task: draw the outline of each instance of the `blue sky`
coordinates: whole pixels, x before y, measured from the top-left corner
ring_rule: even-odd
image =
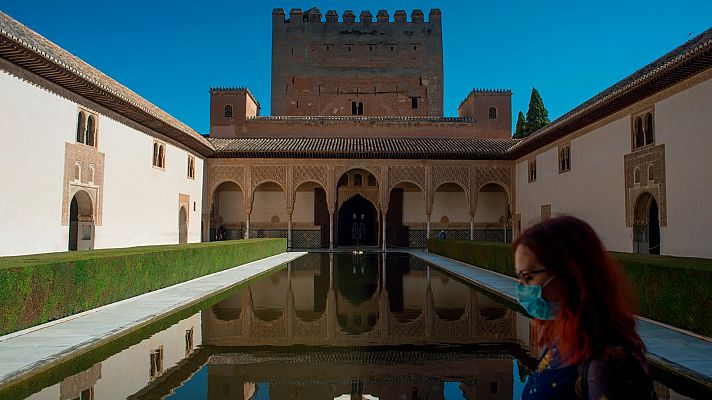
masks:
[[[307,9],[317,5],[324,15],[327,9],[353,9],[357,16],[362,9],[388,9],[392,17],[394,10],[420,8],[427,14],[430,8],[441,8],[443,21],[445,92],[445,115],[456,115],[457,105],[473,87],[506,88],[513,90],[513,119],[518,110],[526,111],[532,86],[539,89],[552,120],[626,76],[712,26],[712,1],[539,1],[310,1],[167,1],[163,0],[107,2],[76,0],[72,2],[0,0],[0,9],[115,79],[202,133],[209,131],[209,87],[214,86],[248,86],[263,106],[263,116],[270,113],[271,12],[274,7]]]

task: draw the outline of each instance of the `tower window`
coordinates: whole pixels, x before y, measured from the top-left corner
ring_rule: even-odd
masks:
[[[188,167],[187,173],[187,177],[190,179],[195,179],[195,158],[189,155],[188,158],[187,168]]]
[[[165,144],[160,142],[154,141],[153,150],[153,166],[161,169],[165,169]]]
[[[418,98],[416,97],[412,97],[411,100],[411,105],[412,109],[417,109],[418,107]]]
[[[363,115],[364,106],[362,101],[356,102],[357,101],[352,101],[352,115]]]
[[[497,111],[496,107],[492,106],[490,106],[488,112],[488,118],[492,120],[496,120],[497,118]]]
[[[224,117],[229,118],[231,118],[233,115],[233,109],[231,105],[226,105],[224,108]]]

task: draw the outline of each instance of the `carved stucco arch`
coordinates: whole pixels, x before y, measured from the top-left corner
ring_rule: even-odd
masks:
[[[318,181],[314,179],[305,179],[295,183],[293,187],[293,194],[291,200],[292,204],[292,208],[293,207],[296,200],[296,194],[299,187],[307,183],[311,183],[315,184],[319,186],[325,191],[327,198],[327,203],[328,201],[328,196],[329,196],[327,187],[323,183]]]
[[[382,169],[378,166],[374,167],[361,164],[359,165],[337,165],[334,167],[335,189],[342,175],[352,170],[357,170],[359,169],[364,170],[372,174],[376,180],[377,186],[380,192],[383,188],[382,181],[380,174]]]
[[[273,183],[279,186],[284,196],[285,205],[287,205],[288,198],[288,194],[286,188],[279,182],[275,180],[269,179],[264,179],[255,184],[253,181],[252,190],[250,194],[249,205],[251,211],[253,206],[254,200],[254,194],[259,187],[265,184]]]
[[[424,200],[428,199],[427,198],[425,189],[418,183],[417,182],[410,180],[404,179],[398,181],[391,185],[390,189],[388,191],[387,195],[387,199],[390,199],[390,197],[392,190],[396,188],[399,184],[403,183],[407,183],[412,184],[418,188],[423,196]]]
[[[384,193],[386,197],[387,202],[393,189],[400,183],[411,183],[418,187],[421,191],[427,200],[426,183],[426,170],[424,166],[414,165],[400,165],[389,167],[387,171],[388,179],[388,187],[386,192]]]
[[[485,186],[492,184],[499,186],[503,189],[507,196],[507,203],[511,205],[511,195],[510,188],[505,184],[499,181],[491,180],[493,181],[486,181],[482,183],[477,185],[476,191],[477,195]],[[476,194],[475,196],[475,200],[477,198]]]
[[[633,225],[645,225],[649,224],[649,212],[651,204],[649,199],[647,205],[640,204],[647,195],[653,202],[654,200],[658,208],[658,218],[660,218],[660,201],[657,194],[652,191],[645,190],[640,192],[635,198],[633,205]],[[644,206],[645,211],[641,210]]]

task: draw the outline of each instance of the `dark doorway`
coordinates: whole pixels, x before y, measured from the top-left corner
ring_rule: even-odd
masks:
[[[357,245],[374,246],[378,245],[378,215],[376,210],[372,203],[360,195],[356,194],[341,206],[338,213],[338,245],[343,246],[353,246]]]
[[[649,222],[648,226],[649,232],[649,253],[660,255],[660,233],[659,216],[658,207],[656,202],[654,198],[651,198],[651,203],[649,207],[649,216],[648,220]]]
[[[73,251],[77,251],[78,237],[78,217],[79,213],[78,208],[78,203],[76,197],[73,197],[70,206],[69,232],[69,239],[68,250]]]

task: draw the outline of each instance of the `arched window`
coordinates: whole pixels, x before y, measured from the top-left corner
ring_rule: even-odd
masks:
[[[86,140],[85,144],[86,144],[90,146],[94,146],[95,144],[96,122],[95,117],[91,114],[88,118],[87,123],[86,136]]]
[[[492,106],[490,108],[489,106],[488,117],[490,119],[497,119],[497,111],[496,107]]]
[[[155,142],[154,141],[153,152],[153,166],[159,167],[159,144]]]
[[[361,174],[355,174],[354,177],[354,186],[362,186],[363,183],[362,179],[363,179]]]
[[[233,111],[232,106],[228,104],[224,108],[224,117],[232,118],[231,117],[233,116]]]
[[[86,116],[84,112],[80,111],[78,114],[77,128],[76,135],[76,141],[79,143],[84,143],[85,132],[86,126],[85,128],[86,122]]]
[[[368,176],[367,180],[368,186],[377,186],[377,182],[375,176],[371,174],[368,174]]]
[[[635,168],[634,173],[634,184],[640,184],[641,180],[641,172],[639,168]]]
[[[80,162],[76,162],[74,168],[74,177],[73,175],[74,180],[80,182],[81,180],[81,164]]]
[[[165,146],[161,144],[160,146],[159,144],[158,155],[158,165],[160,168],[164,168],[165,166]]]
[[[635,148],[641,147],[645,144],[644,139],[644,135],[642,118],[638,117],[635,121]]]
[[[652,144],[654,141],[654,129],[653,118],[652,113],[647,113],[645,117],[645,144]]]
[[[653,165],[649,165],[648,169],[648,173],[647,178],[649,182],[654,182],[655,180],[655,170]]]
[[[95,167],[92,165],[90,165],[89,168],[89,177],[88,181],[90,184],[94,184],[95,176]]]

